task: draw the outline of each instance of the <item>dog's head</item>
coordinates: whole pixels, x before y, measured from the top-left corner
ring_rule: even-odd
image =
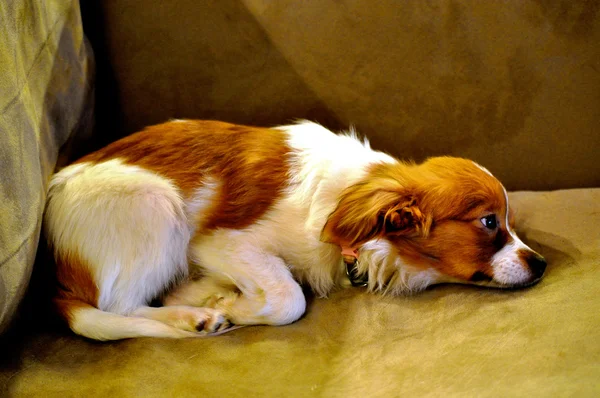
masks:
[[[344,191],[335,210],[329,217],[322,232],[322,240],[346,247],[360,247],[374,241],[383,241],[390,256],[397,256],[396,266],[405,267],[412,276],[427,273],[426,284],[456,282],[508,288],[528,286],[540,280],[546,268],[545,259],[522,242],[513,230],[513,220],[506,191],[499,181],[485,169],[469,160],[439,156],[419,165],[409,164],[380,164],[373,167],[366,178]]]

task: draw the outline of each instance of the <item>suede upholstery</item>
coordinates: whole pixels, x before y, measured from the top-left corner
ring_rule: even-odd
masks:
[[[5,351],[11,359],[1,376],[6,390],[16,396],[74,396],[78,397],[107,396],[221,396],[238,397],[261,396],[288,397],[320,396],[324,397],[463,396],[493,397],[504,396],[597,396],[600,391],[600,373],[599,288],[600,256],[598,212],[600,188],[550,192],[517,192],[510,195],[521,235],[532,247],[545,255],[549,263],[547,277],[535,287],[518,291],[504,291],[453,285],[438,286],[411,297],[384,297],[365,293],[358,288],[335,292],[327,299],[310,299],[306,316],[294,324],[282,327],[263,326],[243,328],[215,338],[178,340],[142,339],[108,343],[90,342],[63,331],[33,331]]]
[[[335,129],[354,124],[358,131],[368,136],[376,147],[402,157],[419,159],[436,154],[459,155],[474,159],[492,170],[510,190],[525,189],[545,190],[600,185],[600,165],[598,161],[600,105],[600,2],[587,0],[465,1],[330,0],[308,1],[223,0],[216,2],[181,0],[176,3],[140,0],[110,0],[102,2],[93,13],[94,18],[101,18],[103,57],[110,60],[116,94],[111,99],[122,116],[110,129],[115,135],[130,133],[146,125],[174,117],[207,118],[259,125],[281,124],[296,118],[310,118]]]
[[[0,347],[0,394],[15,396],[321,396],[325,397],[456,396],[596,396],[600,394],[600,193],[600,45],[600,2],[584,0],[464,1],[325,0],[309,1],[221,0],[217,2],[120,0],[82,2],[84,28],[94,47],[98,67],[95,145],[99,146],[147,125],[171,118],[209,118],[256,125],[275,125],[306,117],[338,130],[352,124],[371,139],[373,146],[399,157],[419,160],[431,155],[448,154],[472,158],[487,167],[507,185],[520,237],[549,261],[546,277],[538,284],[525,290],[505,291],[454,285],[437,286],[410,297],[383,297],[355,288],[333,292],[327,300],[310,297],[306,315],[296,323],[284,327],[249,326],[215,338],[176,340],[142,339],[105,343],[87,341],[54,324],[42,296],[50,284],[48,261],[41,245],[28,301],[22,306],[21,321]]]

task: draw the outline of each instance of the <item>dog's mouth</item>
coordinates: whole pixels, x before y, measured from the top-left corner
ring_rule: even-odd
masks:
[[[505,290],[518,290],[526,288],[531,287],[539,283],[543,279],[543,275],[539,277],[534,279],[530,281],[526,281],[521,283],[515,284],[506,284],[497,282],[493,280],[489,281],[473,282],[465,282],[468,284],[490,288]]]
[[[539,283],[543,278],[543,276],[535,279],[534,280],[514,285],[510,285],[502,286],[498,287],[500,288],[508,290],[517,290],[530,287],[535,285]]]
[[[509,291],[512,290],[519,290],[534,286],[540,282],[544,278],[541,276],[532,280],[516,284],[507,284],[498,282],[494,280],[476,281],[470,281],[462,280],[455,278],[448,278],[448,280],[439,281],[438,284],[451,283],[476,286],[487,288],[503,290]]]

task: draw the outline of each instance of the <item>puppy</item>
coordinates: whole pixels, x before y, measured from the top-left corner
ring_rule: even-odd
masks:
[[[115,142],[63,169],[51,178],[45,216],[45,233],[56,258],[58,293],[54,300],[58,312],[75,333],[100,341],[146,336],[178,338],[218,333],[233,325],[284,325],[295,321],[304,314],[306,303],[300,283],[324,297],[335,287],[352,284],[365,286],[369,291],[396,294],[419,291],[433,284],[452,282],[507,288],[528,286],[540,280],[546,268],[545,259],[522,242],[513,231],[507,192],[489,171],[469,160],[447,157],[432,158],[421,164],[405,163],[369,148],[368,142],[360,142],[353,132],[340,136],[310,121],[276,128],[258,128],[213,121],[177,120],[148,128]],[[150,301],[162,296],[163,307],[149,307]]]

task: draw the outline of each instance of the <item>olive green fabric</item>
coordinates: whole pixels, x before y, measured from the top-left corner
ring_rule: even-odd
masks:
[[[0,333],[7,327],[26,289],[36,254],[47,182],[54,169],[60,147],[76,131],[84,131],[82,122],[89,113],[89,87],[90,66],[82,29],[78,1],[5,0],[0,2]]]
[[[282,327],[247,327],[210,339],[165,340],[148,338],[109,343],[90,342],[65,332],[34,332],[13,345],[7,353],[12,359],[0,374],[0,383],[11,396],[78,397],[132,396],[189,397],[207,396],[246,397],[262,396],[285,397],[320,396],[324,397],[465,396],[490,397],[513,396],[598,396],[600,392],[600,278],[600,224],[598,220],[600,188],[537,193],[519,192],[510,194],[519,231],[526,242],[546,256],[549,265],[546,277],[536,286],[521,291],[503,291],[454,285],[439,286],[410,297],[385,297],[364,293],[359,287],[336,292],[327,299],[311,299],[306,317],[293,324]]]
[[[527,189],[540,190],[600,186],[600,44],[600,2],[585,0],[512,0],[508,1],[454,0],[328,0],[308,1],[286,0],[155,1],[137,0],[100,0],[92,18],[103,16],[101,44],[107,54],[117,93],[107,102],[120,104],[121,118],[110,132],[130,133],[146,125],[174,117],[199,117],[262,125],[284,123],[303,116],[336,128],[347,128],[350,122],[371,139],[374,146],[401,157],[418,159],[435,154],[453,154],[475,159],[495,173],[510,190]]]

